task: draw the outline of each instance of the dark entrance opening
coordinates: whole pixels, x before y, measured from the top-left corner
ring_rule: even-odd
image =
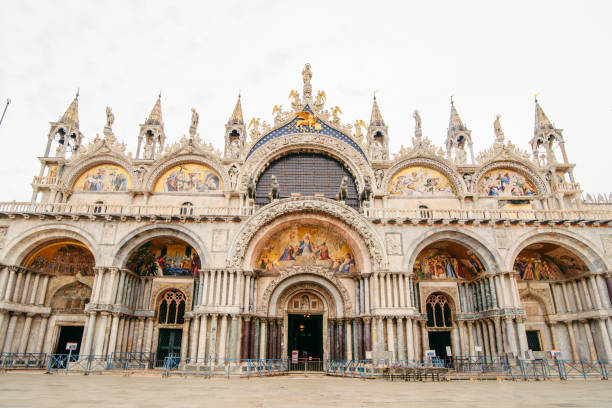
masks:
[[[429,346],[431,350],[435,350],[437,358],[444,359],[451,358],[451,356],[447,356],[446,347],[451,345],[451,335],[450,331],[428,331],[429,342]]]
[[[79,355],[84,328],[83,326],[60,326],[60,332],[58,342],[56,347],[55,354],[69,354],[69,352],[66,348],[67,343],[77,343],[77,347],[76,350],[72,351],[71,355]]]
[[[292,352],[297,349],[299,361],[299,367],[292,367],[297,370],[322,370],[323,347],[322,330],[322,315],[296,314],[289,314],[288,319],[288,358],[292,360]]]
[[[164,364],[164,359],[170,355],[180,355],[181,344],[182,336],[182,329],[159,329],[159,337],[156,361],[156,366],[160,366]]]
[[[540,340],[539,331],[526,331],[527,340],[528,344],[528,348],[532,350],[533,351],[541,351],[541,345]]]

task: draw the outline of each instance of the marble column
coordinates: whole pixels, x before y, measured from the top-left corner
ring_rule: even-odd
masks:
[[[251,331],[250,342],[251,358],[255,359],[259,359],[259,339],[260,323],[258,318],[253,318],[251,322]]]
[[[36,345],[34,349],[35,354],[36,353],[40,353],[42,352],[48,324],[48,319],[49,317],[45,315],[46,316],[42,316],[40,321],[39,328],[39,333],[37,337]]]
[[[582,324],[585,334],[587,341],[588,346],[591,360],[597,360],[597,354],[592,333],[591,327],[588,320],[582,320],[580,323]]]
[[[519,346],[521,353],[521,357],[524,358],[524,352],[528,350],[528,344],[527,340],[525,327],[523,318],[516,318],[517,333],[519,341]]]
[[[396,319],[397,329],[397,360],[406,360],[406,351],[404,339],[404,330],[403,317],[399,317]]]
[[[419,321],[421,328],[422,351],[422,359],[426,361],[426,356],[425,354],[428,349],[429,351],[429,343],[428,334],[426,326],[426,321]]]
[[[240,357],[238,345],[239,340],[240,318],[238,315],[231,315],[230,334],[230,352],[227,358],[234,359],[239,359]]]
[[[241,358],[244,360],[249,358],[249,350],[250,324],[250,320],[251,320],[250,316],[245,316],[243,320],[242,341],[242,347]]]
[[[555,328],[555,324],[552,322],[547,322],[547,325],[549,330],[551,342],[551,349],[555,349],[554,350],[558,349],[557,334],[556,336]]]
[[[217,357],[217,349],[216,344],[217,340],[217,336],[218,314],[211,314],[210,328],[209,343],[208,347],[209,353],[209,357],[213,363],[215,362]]]
[[[85,330],[86,334],[84,344],[80,351],[80,355],[87,355],[91,354],[91,350],[92,346],[96,323],[96,313],[92,311],[89,315],[87,326]]]
[[[471,321],[467,321],[468,333],[468,339],[469,347],[468,354],[471,355],[475,355],[475,348],[473,332],[473,322]]]
[[[120,316],[117,312],[112,314],[112,319],[110,335],[109,342],[108,351],[107,355],[108,354],[114,353],[116,348],[118,333],[119,320]]]
[[[143,351],[148,353],[152,352],[152,348],[153,348],[152,344],[153,328],[154,322],[154,318],[150,317],[149,317],[145,320],[147,320],[146,324],[146,328],[145,343]]]
[[[353,341],[353,360],[363,360],[362,333],[362,327],[360,319],[353,319],[352,323]]]
[[[191,342],[189,349],[189,356],[191,361],[193,362],[197,360],[198,352],[198,343],[200,332],[200,316],[195,316],[192,318],[193,322],[190,332]]]
[[[352,329],[351,321],[347,319],[347,320],[344,321],[345,325],[346,341],[346,360],[352,360],[353,358]]]
[[[370,295],[369,282],[370,278],[368,277],[364,279],[365,287],[364,302],[365,300],[365,314],[369,315],[370,313]]]
[[[110,313],[106,312],[100,312],[100,318],[99,329],[96,334],[96,339],[95,350],[94,354],[99,356],[103,354],[104,345],[105,341],[106,334],[106,330],[108,319]]]
[[[203,313],[200,317],[200,324],[198,338],[198,345],[197,360],[201,363],[205,361],[206,355],[207,335],[207,331],[208,315]]]
[[[274,359],[275,357],[274,353],[275,349],[275,345],[274,343],[276,339],[275,326],[275,319],[269,319],[268,322],[268,334],[267,351],[267,355],[269,359]]]
[[[226,314],[223,314],[221,318],[221,327],[219,331],[219,337],[220,337],[219,341],[218,360],[224,360],[227,355],[226,351],[227,345],[227,329],[228,323]]]
[[[376,317],[376,341],[377,351],[383,351],[384,349],[384,344],[383,323],[383,318],[381,317]]]
[[[19,347],[17,351],[17,353],[25,353],[30,335],[32,320],[34,315],[29,313],[28,313],[25,320],[22,331],[21,336]]]
[[[372,349],[371,328],[371,318],[367,317],[363,319],[364,321],[364,326],[363,330],[364,334],[364,347],[365,349],[363,354],[364,360],[365,358],[365,351],[371,351]]]
[[[422,355],[421,346],[420,330],[419,327],[418,321],[415,317],[415,319],[412,319],[412,334],[413,338],[414,356],[414,360],[420,360]]]
[[[573,322],[569,321],[565,321],[566,324],[571,346],[572,356],[573,360],[576,361],[580,360],[578,349],[575,338],[575,334],[573,328]]]
[[[191,318],[185,316],[184,320],[183,331],[182,335],[181,344],[180,357],[181,361],[185,361],[186,360],[188,356],[189,338]]]
[[[493,321],[495,329],[495,334],[497,350],[497,354],[501,356],[502,355],[504,354],[503,340],[503,336],[501,328],[501,321],[500,317],[495,317]]]
[[[386,319],[387,333],[387,350],[392,353],[391,354],[393,360],[397,360],[397,351],[395,348],[395,342],[396,340],[394,334],[393,322],[393,318],[391,317],[387,317]]]
[[[260,318],[260,341],[259,354],[259,358],[262,359],[270,358],[270,356],[266,356],[267,333],[266,327],[267,323],[265,318]]]
[[[517,340],[513,322],[511,317],[505,317],[506,337],[508,339],[510,351],[517,356],[518,352]]]
[[[414,336],[413,331],[413,322],[411,319],[407,319],[406,322],[406,358],[409,360],[415,360]]]
[[[496,345],[496,337],[495,332],[492,321],[490,320],[485,320],[485,322],[484,322],[488,329],[489,339],[490,344],[491,356],[499,355],[501,353],[497,350]]]
[[[608,331],[606,327],[605,321],[608,318],[604,318],[606,317],[597,319],[597,322],[601,336],[602,342],[602,346],[604,350],[604,354],[600,359],[608,360],[612,359],[612,347]]]
[[[336,345],[336,337],[335,332],[336,334],[335,325],[335,321],[331,319],[330,318],[328,322],[329,330],[329,350],[330,360],[337,360]]]
[[[13,293],[16,276],[17,270],[17,268],[13,267],[9,267],[9,273],[5,290],[3,300],[9,302],[11,298]]]
[[[281,352],[282,354],[282,341],[283,335],[282,337],[283,325],[283,320],[284,319],[280,318],[277,321],[277,331],[276,336],[277,334],[276,349],[276,356],[277,360],[282,358]]]

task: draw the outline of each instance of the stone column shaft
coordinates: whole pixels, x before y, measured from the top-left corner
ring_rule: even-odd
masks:
[[[32,320],[32,315],[28,314],[26,317],[22,331],[19,347],[17,351],[19,353],[25,353],[30,335]]]
[[[193,322],[191,330],[191,344],[189,350],[189,356],[192,361],[196,361],[198,357],[198,349],[199,341],[198,343],[200,332],[200,316],[195,316],[192,318]]]
[[[207,333],[207,329],[208,315],[204,314],[200,316],[200,321],[199,334],[198,345],[197,359],[200,363],[205,359],[206,355]]]

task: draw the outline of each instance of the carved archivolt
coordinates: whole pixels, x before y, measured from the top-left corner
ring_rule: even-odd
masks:
[[[373,188],[375,188],[375,181],[373,171],[370,165],[364,157],[353,147],[344,142],[325,135],[313,133],[300,133],[298,134],[290,134],[273,139],[257,149],[248,159],[242,169],[240,180],[240,191],[246,191],[246,185],[250,176],[256,178],[265,168],[269,163],[279,156],[290,151],[298,151],[306,149],[310,151],[314,150],[327,153],[334,157],[346,165],[348,169],[355,177],[359,189],[364,185],[364,177],[369,175]]]
[[[198,152],[186,154],[183,153],[164,161],[155,167],[146,178],[145,187],[144,191],[153,191],[156,182],[166,171],[179,164],[186,163],[195,163],[207,166],[216,171],[222,179],[223,185],[225,190],[228,190],[230,185],[227,172],[218,159],[210,153],[204,152]]]
[[[403,159],[395,164],[387,171],[382,183],[381,184],[381,189],[386,190],[391,178],[399,171],[405,168],[413,166],[418,166],[430,168],[438,171],[445,175],[453,184],[457,195],[462,196],[467,192],[462,178],[452,167],[438,159],[423,157],[414,157],[416,158]]]
[[[328,302],[327,306],[331,308],[333,306],[337,307],[341,306],[344,314],[349,315],[353,313],[353,305],[348,291],[336,276],[326,268],[322,267],[303,267],[297,266],[286,269],[267,286],[262,296],[261,301],[258,306],[259,312],[265,314],[269,309],[271,298],[277,288],[282,283],[294,276],[299,276],[300,284],[309,282],[309,276],[316,276],[322,282],[326,282],[327,285],[315,282],[310,283],[320,287],[324,287],[328,293],[330,288],[338,293],[341,299],[341,305],[337,305],[336,301]],[[276,304],[282,304],[277,301]]]
[[[228,252],[227,265],[234,268],[240,268],[250,242],[253,237],[263,226],[284,215],[297,212],[316,212],[330,215],[349,225],[358,232],[368,248],[374,270],[385,269],[387,260],[386,255],[383,250],[383,246],[378,236],[372,226],[365,218],[350,207],[329,199],[314,197],[298,197],[275,201],[261,208],[244,224],[235,236]]]
[[[550,291],[548,287],[544,288],[534,288],[530,286],[526,288],[519,291],[519,296],[522,301],[531,298],[540,303],[544,308],[545,313],[549,315],[554,313],[554,310],[552,302],[551,295]]]
[[[333,318],[336,316],[333,298],[329,292],[322,286],[316,283],[310,282],[304,282],[293,285],[284,291],[276,303],[276,313],[278,317],[286,312],[299,313],[311,312],[316,313],[320,313],[324,311],[328,312],[328,317]],[[313,309],[310,304],[305,308],[294,308],[290,302],[297,296],[301,296],[306,294],[309,298],[309,303],[313,300],[323,303],[320,306],[317,302],[317,308]]]
[[[541,195],[550,193],[550,189],[548,185],[540,176],[537,172],[524,164],[511,161],[495,161],[497,162],[492,162],[479,169],[472,179],[472,191],[478,192],[478,184],[480,180],[488,171],[499,168],[504,168],[513,170],[523,175],[533,182],[537,189],[538,195]]]

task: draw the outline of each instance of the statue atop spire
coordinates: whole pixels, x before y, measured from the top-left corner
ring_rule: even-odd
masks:
[[[140,133],[138,137],[138,142],[136,156],[137,159],[154,160],[157,154],[162,152],[165,142],[165,137],[161,106],[161,90],[155,104],[144,124],[140,124]]]
[[[468,163],[468,159],[466,149],[469,150],[470,157],[472,165],[474,163],[473,146],[471,136],[471,132],[463,122],[454,105],[454,100],[452,95],[451,98],[451,111],[449,121],[449,126],[447,130],[447,138],[445,142],[448,159],[452,159],[457,164],[462,165]]]
[[[494,130],[496,138],[495,141],[495,145],[503,145],[505,136],[501,127],[500,120],[500,114],[497,114],[494,123]]]
[[[243,118],[243,115],[241,103],[241,95],[239,92],[235,107],[231,116],[225,126],[225,137],[224,158],[227,160],[238,160],[241,158],[246,142],[246,138],[247,132]],[[234,168],[231,173],[237,176],[237,168]],[[235,186],[235,182],[231,184]]]
[[[312,103],[312,92],[311,77],[312,79],[311,65],[308,63],[306,63],[302,71],[303,85],[303,104],[308,104]]]
[[[196,111],[195,108],[191,108],[192,115],[191,117],[191,121],[190,125],[189,132],[191,138],[195,137],[197,129],[197,127],[199,123],[199,115]]]

